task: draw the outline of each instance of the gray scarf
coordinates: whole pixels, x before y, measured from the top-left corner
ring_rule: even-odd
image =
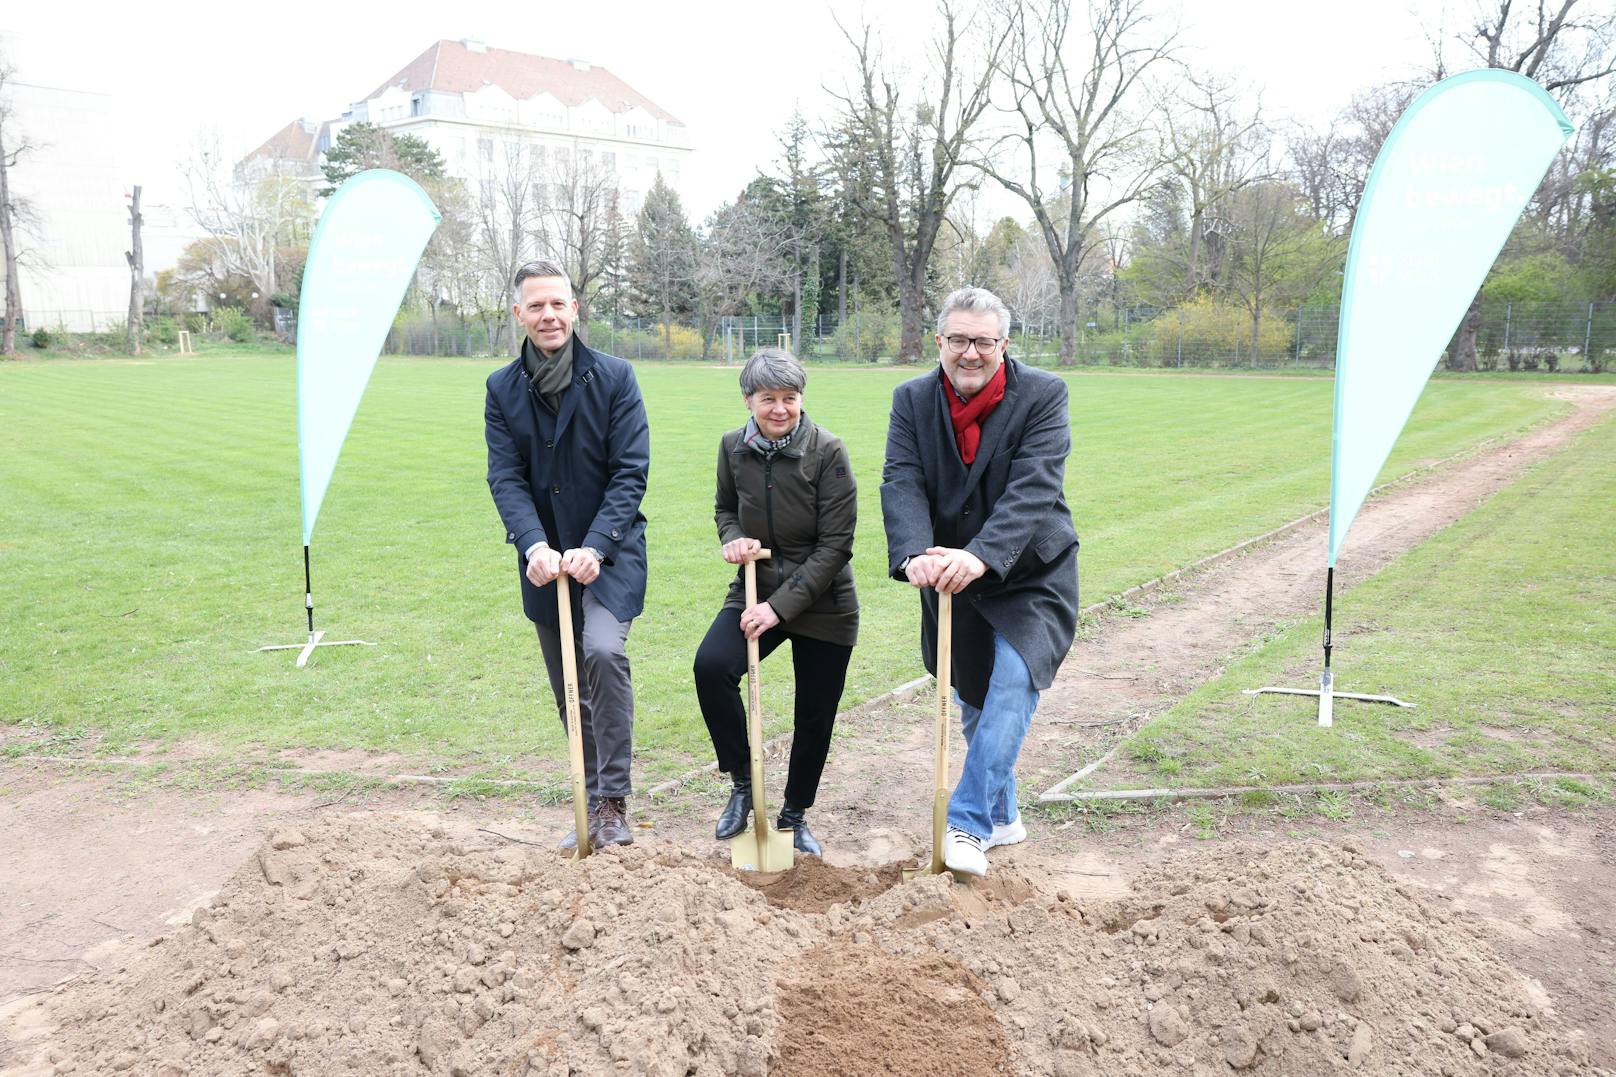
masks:
[[[743,433],[742,441],[754,451],[765,457],[769,457],[788,447],[800,426],[801,422],[800,416],[797,424],[781,438],[772,440],[763,436],[754,418],[749,417],[746,427]]]
[[[560,395],[569,387],[572,377],[573,355],[573,343],[570,335],[565,345],[553,356],[548,358],[535,346],[530,338],[524,338],[522,357],[525,369],[531,381],[552,411],[559,411]]]

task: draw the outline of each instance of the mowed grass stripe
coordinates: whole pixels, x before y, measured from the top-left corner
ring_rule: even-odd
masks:
[[[564,748],[532,634],[517,605],[515,564],[484,484],[483,381],[498,361],[392,360],[380,362],[334,474],[313,542],[318,624],[335,636],[377,639],[379,648],[322,651],[311,670],[295,671],[288,656],[252,653],[260,643],[297,641],[303,630],[293,364],[289,356],[240,356],[148,365],[59,363],[0,368],[0,429],[15,450],[0,462],[0,600],[23,613],[0,628],[0,719],[50,726],[67,746],[83,730],[98,730],[108,751],[145,739],[397,750],[430,765],[470,766],[501,774],[554,767]],[[1083,592],[1090,601],[1271,527],[1322,503],[1327,482],[1330,387],[1327,381],[1070,375],[1074,443],[1067,488],[1084,539]],[[652,573],[647,609],[629,640],[639,694],[637,742],[652,777],[706,758],[708,748],[689,682],[689,662],[733,571],[719,561],[710,505],[718,436],[745,420],[734,369],[646,364],[638,368],[652,423],[652,477],[646,503]],[[886,579],[878,492],[891,390],[914,370],[812,367],[806,409],[846,441],[860,484],[861,523],[854,556],[864,612],[846,699],[866,699],[919,671],[914,592]],[[1560,407],[1516,385],[1434,383],[1388,472],[1540,420]],[[791,667],[783,660],[764,667],[770,731],[789,724]]]
[[[1609,722],[1616,706],[1616,623],[1610,616],[1616,596],[1616,420],[1606,420],[1415,551],[1336,600],[1334,665],[1339,690],[1399,695],[1418,704],[1414,710],[1339,701],[1333,729],[1316,726],[1316,702],[1296,697],[1245,697],[1240,689],[1265,684],[1307,685],[1316,682],[1321,624],[1316,616],[1290,628],[1150,724],[1125,743],[1121,765],[1101,771],[1089,784],[1120,787],[1282,785],[1303,782],[1488,776],[1541,771],[1596,772],[1616,766]]]

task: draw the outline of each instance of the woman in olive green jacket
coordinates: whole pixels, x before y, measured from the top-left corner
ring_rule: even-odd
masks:
[[[814,424],[800,409],[807,375],[798,361],[783,349],[765,348],[753,355],[741,372],[742,396],[751,415],[745,427],[723,435],[718,459],[715,519],[725,561],[740,566],[759,548],[770,549],[772,558],[757,563],[759,603],[747,608],[740,570],[696,655],[694,669],[698,698],[721,768],[732,776],[733,791],[714,831],[723,840],[745,830],[752,807],[746,718],[737,687],[746,670],[746,640],[757,639],[761,658],[790,640],[796,681],[793,745],[779,829],[793,829],[796,850],[818,856],[822,849],[806,825],[805,812],[814,803],[858,627],[858,605],[850,563],[857,514],[856,487],[846,450],[838,438]]]

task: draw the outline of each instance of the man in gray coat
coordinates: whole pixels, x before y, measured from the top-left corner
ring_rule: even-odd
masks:
[[[1049,687],[1075,636],[1078,606],[1077,537],[1063,491],[1065,460],[1070,448],[1066,384],[1056,376],[1007,357],[1010,315],[1002,301],[982,288],[963,288],[947,296],[937,319],[938,369],[902,384],[894,391],[881,493],[891,575],[920,589],[923,660],[934,675],[938,592],[953,593],[953,677],[968,749],[961,778],[948,803],[944,864],[954,871],[980,876],[987,871],[986,849],[1023,841],[1026,835],[1017,807],[1014,767],[1041,691]]]
[[[565,271],[550,262],[529,262],[516,272],[513,313],[525,330],[520,355],[488,377],[485,413],[489,488],[517,557],[524,612],[534,622],[561,720],[566,722],[556,576],[568,574],[580,668],[579,703],[589,806],[589,837],[595,846],[633,843],[627,819],[634,703],[626,641],[632,620],[642,612],[647,580],[644,515],[639,511],[649,475],[649,434],[646,414],[632,367],[624,360],[588,349],[571,331],[578,309]],[[574,848],[577,835],[569,835],[560,847]]]

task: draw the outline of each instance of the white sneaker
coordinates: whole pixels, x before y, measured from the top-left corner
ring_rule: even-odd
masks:
[[[1018,844],[1026,839],[1027,833],[1025,826],[1019,817],[1006,824],[995,824],[991,835],[984,845],[984,850],[992,849],[997,847]]]
[[[985,876],[988,867],[983,848],[983,840],[972,834],[951,826],[947,831],[944,847],[944,863],[949,870],[979,877]]]

